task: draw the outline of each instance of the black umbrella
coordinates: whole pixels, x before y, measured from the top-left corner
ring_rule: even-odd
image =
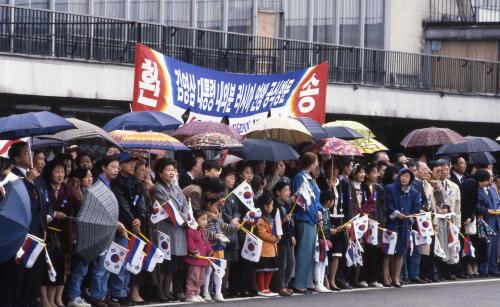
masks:
[[[31,212],[29,195],[24,183],[20,178],[5,185],[5,196],[0,205],[0,263],[4,262],[8,259],[14,256],[21,247],[28,232],[32,217]]]
[[[86,190],[82,207],[77,217],[77,226],[78,236],[76,249],[76,253],[87,263],[91,262],[105,250],[109,247],[114,237],[118,220],[118,204],[116,198],[109,188],[104,185],[101,181],[97,181],[96,183]]]
[[[328,137],[327,133],[320,123],[310,118],[306,117],[296,117],[295,119],[302,123],[310,133],[312,136],[314,140],[318,140],[323,139]]]
[[[474,164],[479,164],[486,165],[490,164],[492,165],[496,163],[496,160],[492,154],[488,152],[477,152],[475,153],[470,153],[469,156],[469,163]]]
[[[347,127],[339,126],[332,126],[323,128],[327,131],[328,138],[334,137],[346,140],[351,140],[361,138],[365,137],[364,136],[358,132],[353,129]]]
[[[436,154],[440,155],[444,154],[463,153],[493,152],[500,151],[500,145],[493,140],[486,137],[465,136],[466,142],[457,144],[446,144],[440,147]]]
[[[295,160],[299,159],[299,155],[294,148],[287,144],[280,142],[272,140],[266,139],[247,139],[242,141],[243,147],[242,149],[232,149],[229,151],[235,155],[242,156],[245,160],[254,161],[264,160],[265,161]]]

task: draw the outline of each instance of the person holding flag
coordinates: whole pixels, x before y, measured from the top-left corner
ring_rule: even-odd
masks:
[[[318,246],[319,250],[317,252],[318,256],[314,265],[314,276],[315,290],[316,292],[325,293],[332,292],[324,284],[326,268],[328,266],[331,247],[331,230],[334,229],[331,224],[330,213],[330,209],[332,208],[335,197],[335,195],[333,191],[326,190],[321,192],[320,199],[322,206],[318,211],[321,215],[320,222],[318,226]]]
[[[160,271],[159,290],[161,299],[173,300],[177,299],[181,300],[185,298],[184,291],[184,263],[183,258],[187,255],[186,230],[184,226],[172,223],[172,217],[161,221],[157,224],[158,230],[164,233],[170,237],[171,260],[164,261],[161,266]],[[188,202],[181,189],[175,182],[177,170],[177,163],[173,160],[166,158],[161,158],[154,164],[155,177],[157,181],[153,191],[153,197],[161,204],[169,203],[172,207],[172,209],[179,213],[185,221],[187,218],[189,207]],[[175,298],[170,292],[172,282],[174,286],[173,290],[177,297]]]
[[[314,247],[318,221],[318,209],[321,207],[320,202],[320,191],[310,174],[319,167],[318,156],[311,152],[306,152],[301,157],[299,164],[299,171],[293,180],[292,189],[293,193],[304,187],[311,192],[307,195],[303,195],[309,205],[304,207],[297,205],[291,209],[294,213],[295,227],[297,237],[295,275],[292,285],[298,293],[310,293],[308,289],[312,283],[312,274],[314,263]]]
[[[262,250],[258,264],[256,266],[256,275],[258,290],[258,295],[268,297],[279,295],[270,290],[270,284],[274,272],[278,271],[277,256],[277,244],[282,236],[273,235],[273,218],[272,214],[273,210],[273,199],[269,193],[266,192],[257,199],[257,206],[262,212],[262,217],[258,220],[256,229],[259,238],[263,241]]]
[[[399,288],[402,287],[399,280],[403,262],[403,257],[406,253],[408,249],[411,230],[411,221],[408,215],[417,214],[420,212],[420,193],[412,188],[412,183],[415,178],[414,174],[407,168],[401,168],[398,173],[395,183],[390,184],[385,187],[384,196],[384,205],[387,210],[386,213],[387,222],[386,227],[389,230],[398,234],[396,243],[395,254],[391,256],[388,255],[384,256],[392,258],[392,268],[391,273],[392,285]],[[389,272],[389,261],[384,261],[384,273]]]

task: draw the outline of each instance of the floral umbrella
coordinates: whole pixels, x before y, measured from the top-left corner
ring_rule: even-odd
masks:
[[[208,132],[212,132],[229,136],[239,141],[243,138],[237,130],[232,127],[225,124],[207,121],[192,121],[182,126],[172,133],[171,135],[179,140],[184,141],[190,137],[194,136]]]
[[[242,147],[243,146],[237,139],[224,134],[213,132],[206,132],[208,133],[203,133],[190,137],[184,141],[184,144],[192,149],[200,150],[221,149],[226,149],[238,147]]]
[[[333,137],[324,140],[325,144],[321,148],[320,154],[327,155],[350,156],[363,156],[362,151],[357,147],[344,140]]]
[[[354,121],[348,121],[338,120],[336,121],[330,122],[322,126],[325,128],[325,129],[329,127],[346,127],[351,129],[354,130],[362,135],[366,138],[374,138],[375,136],[374,134],[369,128],[362,124],[358,122]]]
[[[402,140],[400,144],[405,148],[412,147],[423,147],[439,145],[448,144],[454,144],[465,143],[466,139],[462,136],[456,132],[450,129],[446,128],[428,127],[430,128],[417,129],[412,131]]]
[[[157,154],[165,154],[165,151],[177,151],[188,150],[190,149],[178,140],[168,135],[157,132],[141,132],[122,130],[116,130],[109,133],[117,142],[120,146],[126,149],[144,150],[146,152]]]
[[[372,138],[360,138],[362,139],[357,139],[349,141],[350,144],[356,146],[361,150],[363,154],[371,154],[380,151],[385,151],[389,149],[384,145],[378,141]]]

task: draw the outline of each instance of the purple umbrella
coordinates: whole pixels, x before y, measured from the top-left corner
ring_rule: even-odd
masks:
[[[181,141],[183,141],[190,137],[204,133],[211,132],[223,134],[233,138],[239,141],[241,141],[243,137],[241,135],[236,129],[227,125],[219,123],[207,121],[193,121],[182,126],[171,134],[174,137]]]
[[[412,147],[424,147],[447,144],[457,144],[466,142],[466,139],[456,132],[450,129],[446,128],[428,127],[430,128],[417,129],[411,132],[402,140],[400,144],[405,148]]]

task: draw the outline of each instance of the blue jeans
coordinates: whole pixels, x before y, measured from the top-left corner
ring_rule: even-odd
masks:
[[[130,279],[130,272],[126,268],[126,264],[124,264],[121,269],[118,275],[112,273],[109,278],[109,286],[110,296],[113,298],[124,298],[128,297],[128,286]],[[115,242],[124,247],[127,247],[128,243],[128,240],[124,238],[120,235],[116,235]]]
[[[414,246],[413,253],[410,257],[409,253],[407,259],[408,274],[408,278],[411,280],[416,278],[419,277],[420,271],[420,258],[421,260],[420,246]]]
[[[105,255],[101,255],[88,265],[77,255],[74,255],[72,259],[71,273],[67,282],[66,288],[67,290],[68,301],[72,301],[81,295],[81,286],[85,277],[88,273],[89,267],[91,268],[90,279],[90,300],[101,300],[105,298],[107,291],[107,283],[109,272],[105,270],[104,263]]]

